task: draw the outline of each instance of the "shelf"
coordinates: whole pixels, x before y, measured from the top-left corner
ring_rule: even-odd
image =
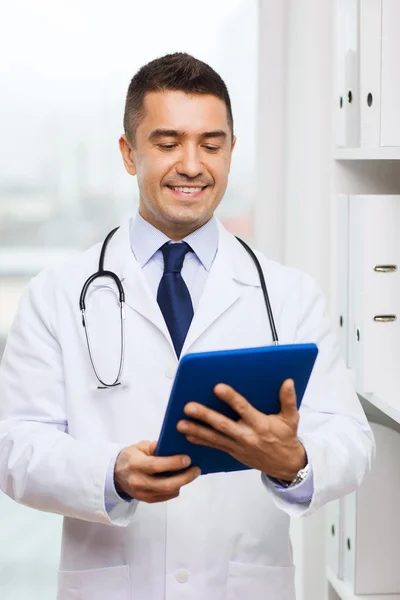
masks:
[[[357,391],[357,394],[363,398],[372,405],[374,406],[386,415],[398,423],[400,423],[400,408],[397,408],[387,401],[386,401],[376,394],[370,393],[366,393]]]
[[[362,392],[356,389],[357,394],[363,399],[396,422],[396,423],[400,424],[400,396],[396,391],[392,392],[391,391],[392,397],[391,399],[388,394],[383,392],[373,393]],[[353,369],[347,367],[347,370],[351,378],[353,385],[355,384],[355,377]],[[395,400],[397,400],[398,408],[395,405]]]
[[[328,581],[338,595],[342,600],[400,600],[400,594],[394,594],[386,595],[388,594],[374,595],[356,595],[352,593],[352,592],[344,582],[336,577],[330,569],[326,569],[326,576]]]
[[[400,147],[381,147],[379,148],[338,148],[334,149],[334,159],[339,160],[400,160]]]

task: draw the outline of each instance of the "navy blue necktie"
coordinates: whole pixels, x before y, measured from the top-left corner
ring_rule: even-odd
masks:
[[[189,291],[181,275],[182,268],[185,256],[187,252],[192,251],[189,245],[185,242],[179,243],[166,243],[161,248],[164,258],[164,273],[160,282],[157,294],[157,301],[163,314],[168,329],[178,358],[179,358],[194,313],[191,299]]]

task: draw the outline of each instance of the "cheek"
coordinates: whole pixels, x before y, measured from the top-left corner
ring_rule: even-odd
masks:
[[[169,165],[163,163],[166,161],[159,160],[155,160],[150,157],[144,157],[140,162],[137,169],[137,174],[139,187],[146,188],[152,188],[159,187],[169,170]]]
[[[208,168],[209,172],[217,183],[219,185],[225,185],[228,179],[230,163],[228,157],[224,156],[208,164]]]
[[[225,163],[222,165],[218,165],[218,167],[214,167],[214,169],[210,171],[215,183],[218,188],[225,188],[227,184],[229,172],[228,171],[227,165]]]
[[[142,179],[145,184],[154,187],[160,186],[164,180],[171,171],[172,167],[171,161],[168,157],[160,156],[155,157],[153,156],[146,156],[141,164]]]

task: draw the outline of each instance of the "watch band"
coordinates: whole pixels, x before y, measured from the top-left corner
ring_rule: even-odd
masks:
[[[296,486],[304,481],[307,477],[309,470],[309,463],[307,463],[307,465],[303,468],[299,470],[295,477],[291,482],[280,480],[275,480],[277,481],[284,487],[288,489]]]

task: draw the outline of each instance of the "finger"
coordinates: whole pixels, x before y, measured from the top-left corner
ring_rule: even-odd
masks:
[[[137,500],[148,503],[159,503],[174,499],[179,497],[179,491],[174,494],[170,495],[163,495],[155,494],[151,492],[139,492],[136,497]]]
[[[293,378],[285,380],[280,389],[280,393],[279,393],[281,408],[281,414],[285,417],[289,418],[298,417],[297,401],[297,397],[295,391]]]
[[[246,423],[255,429],[262,413],[255,409],[246,399],[230,386],[223,384],[218,384],[214,389],[215,394],[222,400],[228,404]]]
[[[218,446],[213,443],[208,442],[203,439],[198,438],[191,436],[187,436],[187,441],[196,445],[199,445],[207,447],[214,448],[225,451],[223,448]]]
[[[225,435],[234,439],[238,438],[239,428],[236,422],[218,412],[208,408],[203,405],[192,402],[186,405],[184,409],[185,414],[198,420],[202,421],[217,431]]]
[[[177,426],[177,429],[186,436],[194,437],[204,443],[202,444],[228,452],[232,451],[235,444],[236,440],[225,435],[209,427],[202,426],[188,421],[180,421]]]
[[[181,487],[190,483],[196,479],[201,474],[201,470],[197,467],[193,467],[181,474],[168,477],[158,477],[144,476],[145,480],[146,490],[162,496],[165,495],[173,495],[177,493]]]
[[[179,471],[186,468],[190,466],[191,460],[189,456],[185,455],[174,455],[176,456],[158,457],[152,456],[147,459],[143,464],[141,471],[148,475],[153,475],[160,474],[164,472],[173,471]]]

